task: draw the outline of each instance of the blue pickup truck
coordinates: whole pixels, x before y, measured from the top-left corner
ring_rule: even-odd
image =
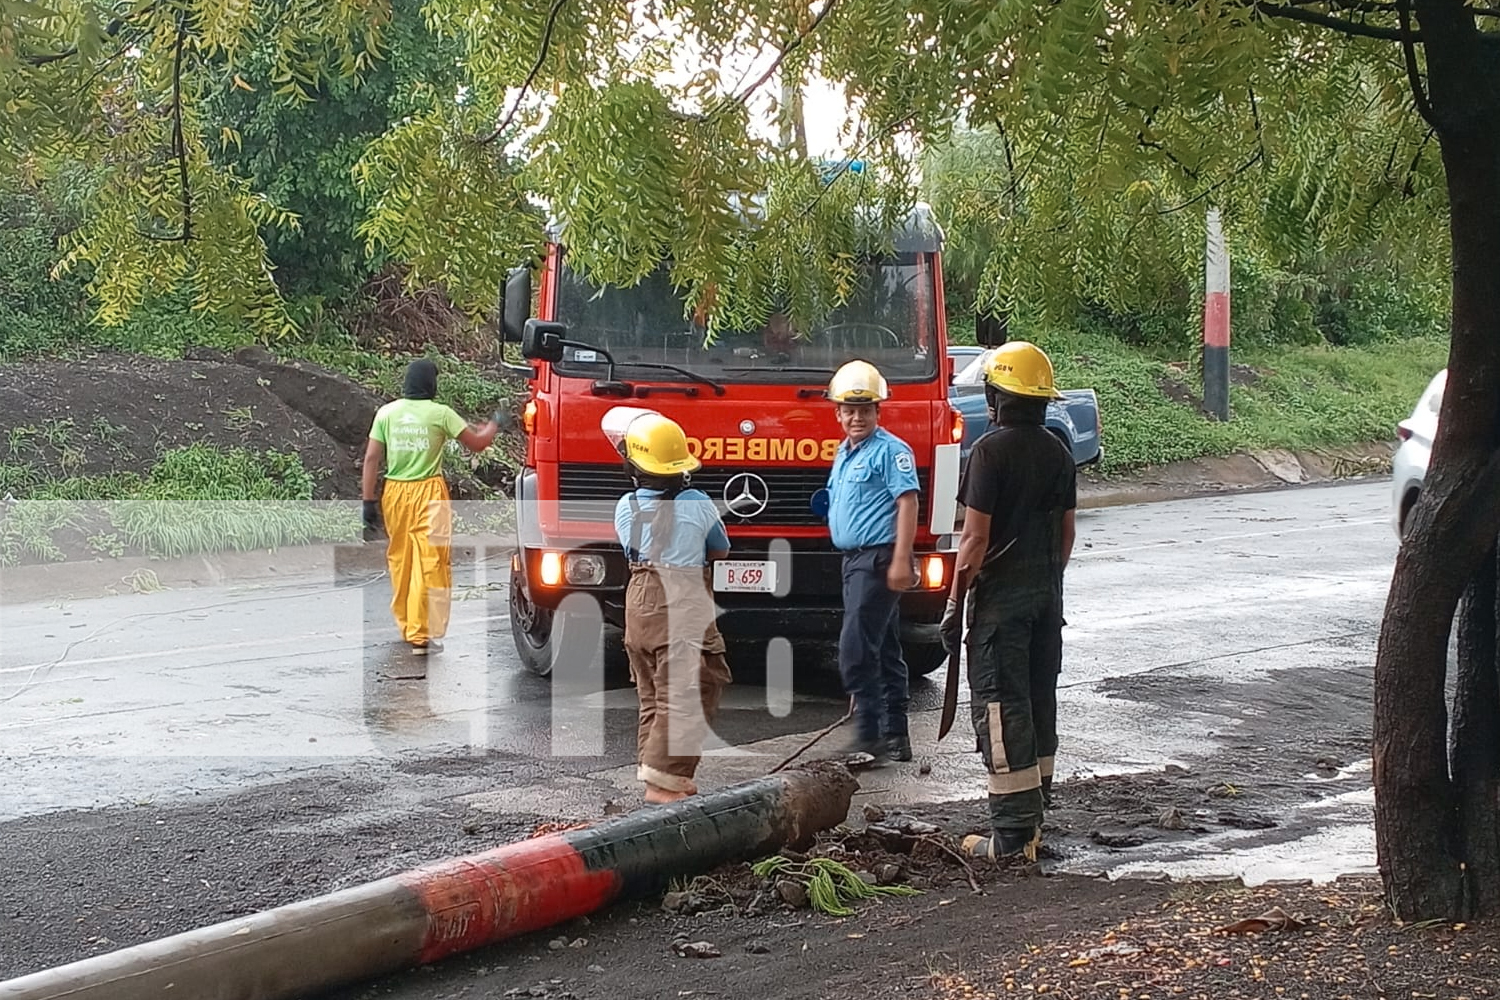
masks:
[[[1102,456],[1102,421],[1095,391],[1091,389],[1062,389],[1064,399],[1049,403],[1045,425],[1068,446],[1078,466],[1097,463]],[[983,371],[984,360],[993,348],[953,345],[949,349],[955,373],[949,392],[950,403],[964,416],[965,426],[961,450],[961,461],[966,459],[969,451],[982,434],[990,428],[984,390]]]

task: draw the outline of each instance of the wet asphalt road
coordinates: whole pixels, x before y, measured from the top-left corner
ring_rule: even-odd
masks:
[[[398,680],[413,661],[394,658],[384,577],[338,580],[333,571],[270,586],[216,587],[89,600],[11,603],[0,589],[0,886],[0,976],[18,974],[504,842],[546,820],[598,817],[606,801],[632,802],[634,698],[628,684],[565,700],[519,666],[508,633],[502,560],[459,569],[448,649],[428,662],[425,680]],[[1297,715],[1307,704],[1349,716],[1350,784],[1331,813],[1341,832],[1323,845],[1343,871],[1362,867],[1367,849],[1358,744],[1366,681],[1395,550],[1387,515],[1388,483],[1374,482],[1084,511],[1067,587],[1060,777],[1297,754],[1307,726],[1331,727],[1337,719]],[[795,697],[757,685],[742,661],[715,732],[724,745],[759,747],[759,756],[720,754],[706,759],[702,778],[710,784],[760,774],[846,709],[832,670],[799,676]],[[914,736],[933,773],[920,777],[909,764],[876,783],[890,799],[972,799],[983,787],[964,718],[940,747],[932,742],[941,688],[927,679],[913,686]],[[1285,854],[1285,839],[1243,848]]]

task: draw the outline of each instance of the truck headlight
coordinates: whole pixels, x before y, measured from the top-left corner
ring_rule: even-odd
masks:
[[[584,586],[594,586],[602,583],[605,578],[606,566],[604,558],[599,554],[569,554],[565,560],[565,575],[570,584]]]
[[[936,555],[927,555],[923,562],[922,584],[927,589],[934,590],[942,588],[946,581],[946,569],[943,557]]]

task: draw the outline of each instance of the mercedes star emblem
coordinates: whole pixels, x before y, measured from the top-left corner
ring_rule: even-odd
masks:
[[[725,484],[723,495],[727,509],[734,515],[744,518],[754,517],[765,510],[769,501],[769,490],[764,479],[754,473],[740,473],[731,477]]]

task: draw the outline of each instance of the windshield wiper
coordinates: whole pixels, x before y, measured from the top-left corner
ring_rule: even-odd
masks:
[[[617,367],[637,367],[672,371],[683,375],[694,381],[708,386],[714,389],[716,395],[723,396],[727,391],[723,385],[703,375],[682,367],[665,363],[630,361],[618,362]]]
[[[823,367],[793,366],[775,364],[747,366],[726,366],[722,370],[730,372],[785,372],[810,373],[831,375],[835,373],[835,369]]]

